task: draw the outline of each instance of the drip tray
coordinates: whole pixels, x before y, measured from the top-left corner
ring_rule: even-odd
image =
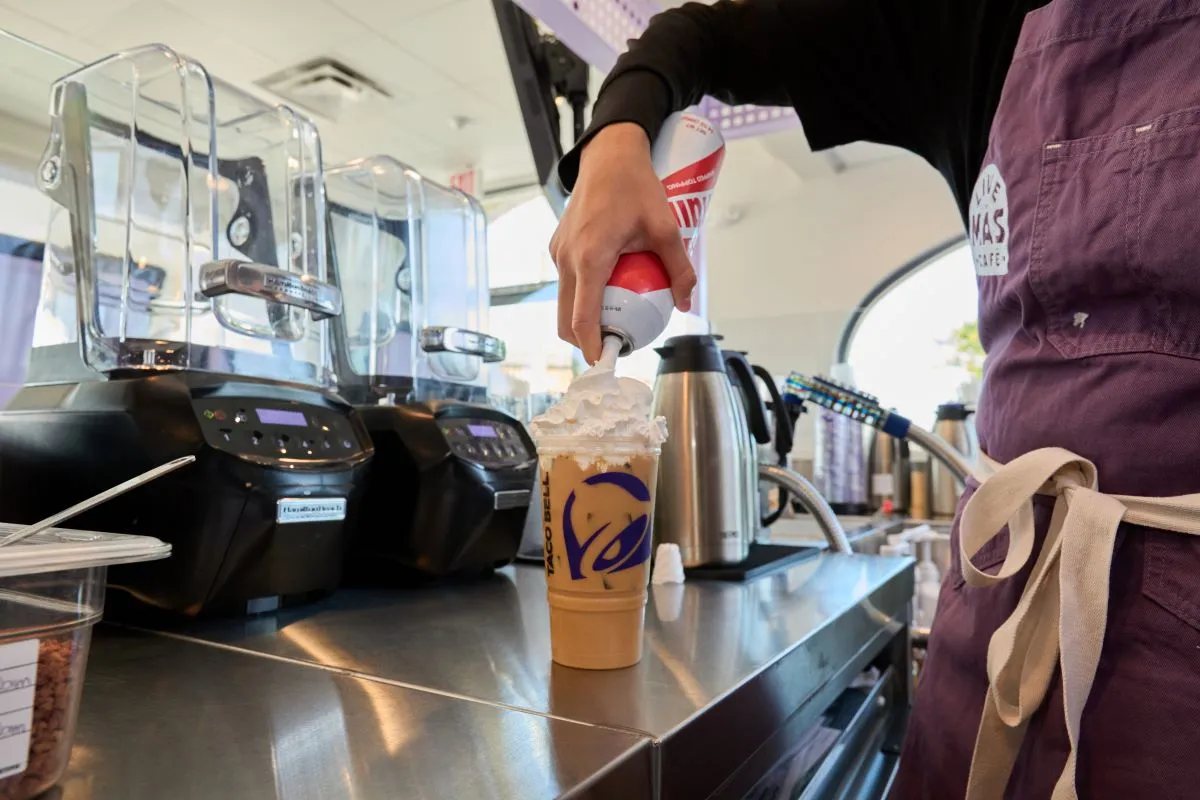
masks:
[[[731,581],[746,581],[761,577],[798,564],[818,556],[823,550],[822,546],[810,545],[790,545],[755,543],[750,546],[748,557],[741,562],[734,564],[704,566],[685,569],[687,579]]]

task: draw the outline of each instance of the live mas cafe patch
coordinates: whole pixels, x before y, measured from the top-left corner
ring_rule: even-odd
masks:
[[[980,276],[1002,276],[1008,274],[1010,218],[1006,185],[998,167],[994,164],[988,164],[981,172],[973,192],[969,208],[969,236],[976,274]]]

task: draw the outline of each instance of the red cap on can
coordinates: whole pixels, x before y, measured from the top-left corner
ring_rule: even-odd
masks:
[[[670,277],[659,257],[650,251],[621,254],[611,276],[607,282],[608,286],[618,286],[640,294],[658,290],[669,289],[671,285]]]

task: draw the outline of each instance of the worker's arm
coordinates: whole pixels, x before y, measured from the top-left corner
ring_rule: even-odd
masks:
[[[970,82],[968,68],[979,27],[992,7],[1010,15],[1017,0],[721,0],[711,5],[691,3],[655,16],[644,33],[618,61],[599,92],[588,133],[563,160],[558,173],[573,196],[549,247],[559,273],[559,335],[580,347],[590,363],[600,355],[599,318],[604,287],[620,254],[647,250],[658,255],[669,273],[677,308],[687,310],[697,280],[650,162],[650,144],[667,116],[699,101],[706,94],[733,104],[777,104],[795,107],[812,148],[819,149],[864,139],[908,148],[932,160],[945,157],[944,143],[959,133],[956,119]]]
[[[877,140],[920,151],[921,137],[945,113],[954,93],[943,90],[949,65],[965,51],[963,10],[980,6],[973,0],[721,0],[711,5],[693,2],[655,16],[641,37],[631,43],[599,90],[586,136],[560,163],[560,176],[568,191],[575,185],[581,149],[600,129],[617,122],[636,123],[652,141],[667,116],[709,95],[727,103],[790,106],[797,110],[814,150],[862,139]]]

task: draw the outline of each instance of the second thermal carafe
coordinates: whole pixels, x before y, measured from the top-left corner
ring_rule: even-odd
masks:
[[[952,446],[970,461],[976,457],[978,446],[969,417],[974,412],[962,403],[947,403],[938,408],[933,432]],[[931,462],[930,490],[931,494],[931,513],[936,519],[953,518],[963,486],[951,471],[941,462],[934,458]]]

